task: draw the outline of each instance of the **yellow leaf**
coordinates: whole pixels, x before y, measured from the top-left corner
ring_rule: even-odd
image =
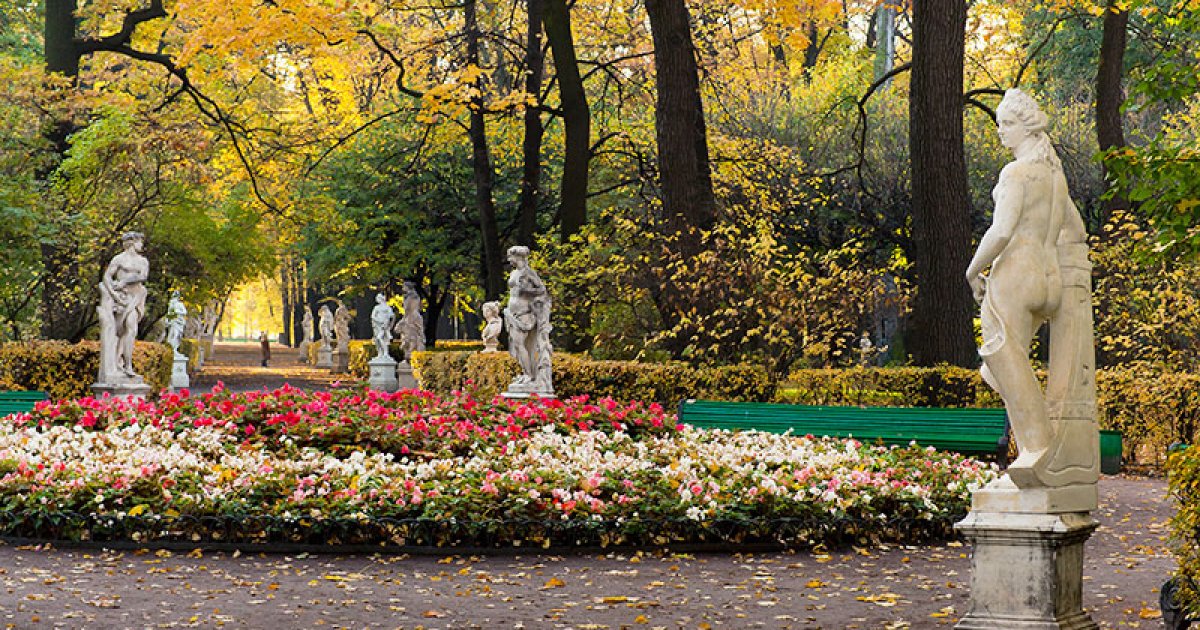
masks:
[[[546,581],[542,588],[545,589],[557,588],[565,586],[565,582],[557,577],[553,577]]]

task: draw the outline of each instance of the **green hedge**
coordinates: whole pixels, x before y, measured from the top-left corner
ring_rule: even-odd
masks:
[[[912,367],[890,368],[813,369],[797,370],[790,375],[787,383],[782,385],[776,395],[776,402],[810,405],[900,406],[911,407],[994,407],[1003,405],[1000,397],[983,382],[978,371],[954,366],[943,366],[935,368],[918,368]]]
[[[630,361],[601,361],[558,352],[553,359],[554,384],[557,396],[568,397],[585,394],[595,397],[610,397],[622,400],[637,400],[673,405],[686,398],[702,398],[747,401],[771,400],[775,388],[763,367],[746,365],[699,368],[680,363],[649,364]],[[489,398],[503,391],[520,371],[516,363],[508,353],[450,352],[423,352],[413,356],[414,370],[423,388],[442,393],[457,389],[471,388],[477,396]]]
[[[181,338],[179,348],[180,353],[188,357],[188,370],[190,374],[195,374],[200,368],[200,359],[201,347],[198,339],[188,338]]]
[[[39,390],[47,392],[51,399],[81,398],[92,395],[91,385],[95,382],[99,364],[99,342],[83,341],[73,345],[63,341],[0,342],[0,390]],[[144,377],[155,393],[169,386],[174,354],[169,346],[159,343],[137,342],[134,354],[134,369]]]
[[[1170,454],[1167,467],[1170,492],[1178,500],[1178,509],[1171,522],[1173,531],[1171,542],[1178,564],[1175,581],[1178,587],[1177,601],[1191,618],[1200,617],[1200,593],[1197,589],[1200,584],[1200,448],[1192,447],[1176,450]]]

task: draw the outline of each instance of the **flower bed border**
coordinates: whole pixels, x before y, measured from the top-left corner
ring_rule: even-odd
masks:
[[[234,550],[274,553],[412,553],[433,554],[615,551],[625,549],[665,549],[704,551],[729,551],[828,548],[846,548],[859,544],[917,544],[958,538],[953,526],[965,514],[953,514],[931,519],[902,518],[885,520],[788,518],[694,520],[685,518],[640,519],[635,521],[498,519],[475,521],[420,519],[313,519],[270,516],[182,516],[169,518],[153,515],[116,517],[104,514],[25,512],[0,513],[0,539],[10,544],[50,544],[57,547]],[[525,544],[504,544],[504,540],[518,540]]]

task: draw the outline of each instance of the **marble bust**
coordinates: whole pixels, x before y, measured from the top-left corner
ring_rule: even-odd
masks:
[[[99,286],[100,301],[97,310],[100,328],[100,364],[98,372],[97,385],[112,386],[144,384],[144,379],[134,371],[133,362],[134,347],[140,321],[144,315],[147,292],[144,282],[148,279],[149,262],[142,254],[144,236],[137,232],[127,232],[122,237],[123,252],[114,257],[106,268]]]
[[[512,267],[508,280],[509,296],[504,312],[504,318],[510,341],[510,352],[521,367],[521,372],[509,386],[507,394],[537,394],[541,396],[553,396],[552,373],[552,348],[550,340],[551,325],[550,320],[551,298],[546,286],[535,271],[528,265],[529,249],[523,246],[515,246],[508,249],[508,259]]]
[[[1069,195],[1061,164],[1045,131],[1049,120],[1030,96],[1018,89],[1008,90],[996,111],[1001,143],[1013,152],[1014,160],[1005,166],[993,191],[994,209],[992,224],[981,241],[965,274],[974,297],[981,306],[983,377],[1004,399],[1019,455],[993,489],[1058,488],[1096,483],[1099,463],[1095,389],[1093,331],[1087,233],[1081,217]],[[1047,386],[1044,393],[1030,364],[1031,341],[1044,321],[1050,324],[1050,355]]]
[[[490,301],[484,303],[481,310],[485,321],[485,325],[482,331],[481,335],[484,345],[483,352],[498,352],[499,337],[503,328],[503,320],[500,314],[500,303],[496,301]]]
[[[376,297],[376,304],[371,314],[371,321],[373,333],[373,340],[376,351],[376,358],[390,358],[389,345],[392,339],[391,331],[395,318],[395,312],[387,302],[385,294],[379,293]]]

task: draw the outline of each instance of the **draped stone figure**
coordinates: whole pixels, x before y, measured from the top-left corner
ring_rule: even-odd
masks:
[[[513,246],[508,251],[508,259],[513,268],[508,279],[509,297],[504,312],[505,325],[509,334],[510,352],[521,367],[521,373],[510,385],[506,394],[536,394],[543,397],[553,396],[552,373],[552,347],[550,341],[551,326],[550,321],[551,298],[546,286],[528,263],[529,249],[523,246]]]
[[[344,304],[339,302],[338,307],[333,316],[333,324],[334,330],[337,340],[337,350],[344,353],[348,352],[349,344],[351,338],[349,330],[349,325],[352,318],[349,311]]]
[[[147,292],[144,283],[148,278],[149,262],[142,254],[144,236],[137,232],[127,232],[122,237],[123,252],[113,258],[104,272],[99,288],[100,300],[97,310],[100,326],[100,364],[98,372],[97,385],[112,386],[144,384],[143,378],[134,371],[133,362],[134,347],[140,321],[144,315]]]
[[[166,340],[168,344],[173,349],[175,356],[179,355],[179,346],[183,337],[184,331],[187,321],[188,312],[186,307],[180,298],[179,291],[172,291],[172,296],[169,302],[166,318],[167,320],[167,333]]]
[[[410,281],[405,281],[403,285],[404,289],[403,309],[404,309],[403,317],[396,323],[395,330],[399,335],[401,345],[404,350],[404,360],[410,360],[413,352],[421,352],[425,350],[425,341],[424,320],[422,314],[422,299],[416,288],[416,284]]]
[[[1015,159],[1003,168],[993,194],[995,205],[992,224],[981,241],[965,274],[976,300],[981,304],[983,378],[1003,396],[1019,455],[1006,471],[1011,483],[1020,488],[1049,487],[1096,483],[1099,472],[1098,432],[1095,420],[1095,388],[1093,336],[1087,236],[1083,221],[1069,195],[1061,164],[1045,132],[1047,118],[1030,96],[1019,90],[1009,90],[996,112],[1002,144],[1013,151]],[[1031,341],[1044,321],[1050,324],[1049,382],[1044,394],[1029,360]]]
[[[297,348],[301,363],[307,363],[309,360],[309,349],[313,341],[314,329],[314,322],[311,309],[305,304],[301,327],[302,331],[302,340]]]
[[[376,358],[386,357],[390,359],[389,346],[392,339],[391,331],[395,318],[395,312],[387,302],[385,294],[379,293],[376,297],[376,304],[371,314],[371,321],[373,332],[373,339],[376,351]]]
[[[322,348],[328,350],[331,345],[330,341],[333,335],[333,315],[327,304],[321,306],[318,311],[320,342]]]

